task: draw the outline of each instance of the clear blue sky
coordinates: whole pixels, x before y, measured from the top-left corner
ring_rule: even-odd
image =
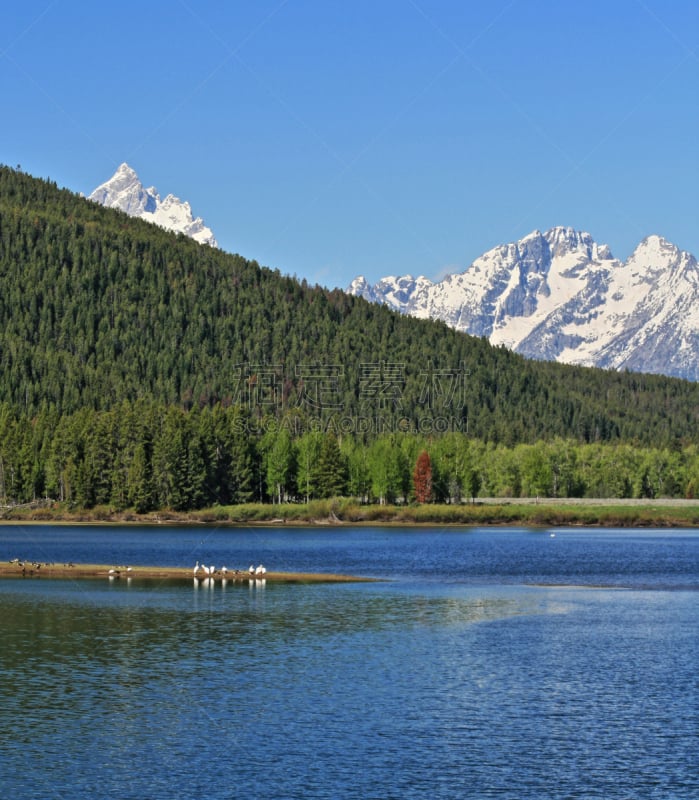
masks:
[[[433,277],[464,268],[488,248],[560,224],[586,230],[624,259],[647,234],[657,233],[699,256],[699,5],[693,0],[476,0],[314,0],[79,2],[72,0],[25,0],[4,5],[0,30],[0,161],[87,195],[127,160],[147,186],[188,199],[224,248],[314,283],[344,287],[359,273],[374,281],[385,274],[423,274]]]

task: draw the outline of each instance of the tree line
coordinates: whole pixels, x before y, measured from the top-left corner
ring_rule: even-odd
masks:
[[[563,438],[509,446],[450,432],[434,438],[411,432],[384,433],[367,442],[360,436],[309,427],[299,434],[296,427],[269,417],[267,425],[255,425],[248,409],[238,406],[184,409],[143,400],[106,411],[84,409],[66,416],[47,408],[32,416],[17,411],[7,404],[0,405],[0,505],[10,505],[47,497],[72,507],[87,508],[105,506],[142,512],[164,508],[183,510],[256,501],[274,503],[303,502],[318,498],[349,496],[363,503],[464,502],[481,496],[517,498],[526,496],[628,498],[693,497],[699,493],[699,448],[695,445],[673,448],[638,447],[625,443],[585,443]]]

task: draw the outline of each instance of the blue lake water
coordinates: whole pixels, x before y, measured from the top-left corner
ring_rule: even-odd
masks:
[[[388,579],[371,584],[195,586],[193,582],[21,579],[0,580],[0,770],[4,796],[47,798],[170,798],[195,793],[222,799],[244,792],[267,798],[670,798],[699,799],[699,531],[671,531],[396,528],[284,529],[151,528],[72,526],[0,526],[0,559],[193,566],[195,560],[235,568],[263,562],[269,569],[351,573]]]

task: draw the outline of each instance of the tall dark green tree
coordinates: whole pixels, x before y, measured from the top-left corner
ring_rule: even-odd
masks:
[[[317,462],[312,470],[317,496],[321,498],[329,498],[344,495],[346,491],[347,475],[347,467],[336,437],[331,433],[326,433],[321,439]]]
[[[153,499],[153,490],[151,480],[152,468],[145,444],[142,442],[136,445],[128,472],[127,495],[129,505],[133,507],[136,512],[142,513],[152,510],[154,506]]]
[[[249,411],[244,408],[234,407],[226,411],[222,442],[227,454],[227,465],[223,473],[222,496],[230,503],[245,503],[260,495],[260,467],[253,434],[254,424]]]

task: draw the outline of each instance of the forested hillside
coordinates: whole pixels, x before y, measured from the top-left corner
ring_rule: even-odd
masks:
[[[3,166],[0,172],[0,403],[30,419],[40,412],[56,414],[58,419],[85,409],[105,411],[144,399],[183,410],[240,406],[255,420],[294,417],[306,431],[310,420],[369,441],[392,430],[434,434],[455,430],[491,443],[511,445],[559,436],[582,442],[626,441],[659,446],[696,440],[699,385],[657,376],[621,374],[530,361],[434,322],[411,319],[340,292],[310,286],[238,256],[227,254],[97,205],[47,182]]]
[[[347,494],[373,503],[414,498],[413,467],[430,458],[429,492],[423,479],[420,496],[451,502],[479,494],[578,496],[693,496],[699,487],[697,444],[699,385],[663,377],[623,374],[530,361],[434,322],[415,320],[339,292],[310,286],[241,258],[177,236],[9,168],[0,168],[0,505],[48,497],[82,508],[105,504],[142,511],[161,507],[184,509],[257,500],[301,500]]]

